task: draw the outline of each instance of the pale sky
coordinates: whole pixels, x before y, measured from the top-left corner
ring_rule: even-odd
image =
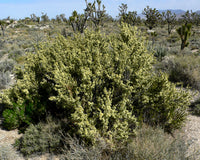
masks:
[[[7,18],[9,15],[11,18],[18,19],[28,17],[33,13],[40,17],[42,12],[47,13],[47,15],[51,18],[55,18],[57,15],[65,13],[67,19],[75,9],[79,12],[77,13],[83,13],[83,9],[85,9],[85,0],[0,0],[0,19]],[[119,11],[118,9],[122,2],[128,5],[128,11],[137,11],[139,15],[148,4],[151,8],[155,8],[160,10],[167,9],[175,9],[190,10],[197,11],[195,10],[200,10],[200,0],[102,0],[102,4],[104,4],[106,8],[106,12],[114,18],[118,15]],[[88,0],[88,2],[93,2],[93,0]]]

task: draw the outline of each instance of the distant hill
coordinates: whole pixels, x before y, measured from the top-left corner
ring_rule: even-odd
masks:
[[[179,9],[174,10],[172,9],[169,9],[165,10],[158,10],[160,13],[165,12],[168,10],[172,11],[171,12],[176,14],[177,18],[181,17],[181,15],[183,15],[186,11]],[[142,13],[137,15],[141,17],[141,18],[145,18],[145,17]]]
[[[173,15],[175,13],[177,18],[179,18],[183,15],[184,15],[186,11],[179,9],[174,10],[172,9],[167,9],[170,10],[172,13]],[[160,13],[165,12],[167,12],[167,10],[158,10]]]
[[[200,10],[199,10],[195,12],[198,14],[200,14]]]
[[[172,9],[167,9],[169,10],[173,13],[177,14],[175,15],[180,15],[185,13],[186,11],[179,9],[174,10]],[[167,12],[167,10],[158,10],[160,13],[165,12]]]
[[[167,9],[172,12],[173,15],[175,13],[177,18],[179,18],[183,15],[184,15],[186,11],[179,9]],[[167,12],[167,10],[158,10],[160,13],[165,12]]]
[[[169,9],[165,10],[158,10],[160,13],[165,12],[168,10],[172,11],[171,12],[176,14],[177,18],[179,18],[183,15],[184,15],[186,11],[179,9]],[[141,18],[145,18],[145,17],[142,13],[137,15],[141,17]],[[200,10],[199,10],[197,11],[195,12],[199,14],[200,14]]]

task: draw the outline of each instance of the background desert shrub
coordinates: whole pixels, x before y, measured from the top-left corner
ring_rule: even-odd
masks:
[[[196,115],[200,116],[200,103],[196,104],[192,109],[192,113]]]
[[[14,25],[14,28],[28,28],[28,25],[27,25],[23,23],[18,23]]]
[[[177,33],[172,33],[168,38],[167,36],[167,41],[171,43],[177,43],[180,39]]]
[[[192,38],[190,42],[191,44],[190,45],[191,49],[199,49],[200,43],[198,39],[197,38],[193,38],[193,40]]]
[[[50,117],[48,117],[46,121],[47,122],[41,122],[36,125],[33,125],[33,124],[29,126],[23,135],[20,139],[16,141],[15,145],[21,153],[25,156],[35,155],[47,153],[52,153],[57,154],[55,153],[61,152],[62,140],[62,135],[60,131],[61,131],[61,125],[58,121],[54,120]]]
[[[189,86],[195,89],[199,90],[200,88],[200,71],[200,58],[199,56],[191,55],[180,55],[178,56],[170,56],[165,58],[157,67],[163,71],[169,74],[169,80],[173,82],[180,82],[182,83],[184,87]]]
[[[15,63],[13,60],[8,59],[2,62],[0,62],[0,89],[4,89],[8,87],[11,81],[11,74],[13,70]]]
[[[4,55],[8,52],[5,50],[0,50],[0,58],[4,57],[2,56]]]
[[[169,52],[168,48],[163,45],[158,45],[154,47],[154,55],[157,59],[158,61],[162,61],[163,59],[168,53]]]
[[[11,72],[13,70],[15,63],[12,59],[7,59],[7,60],[0,62],[0,72],[4,72],[9,71]]]
[[[29,30],[29,35],[30,37],[29,38],[31,42],[32,47],[35,45],[39,45],[39,43],[46,41],[47,38],[46,37],[45,33],[37,30],[37,29],[33,30]]]
[[[92,32],[86,31],[83,35],[77,34],[72,37],[67,37],[67,39],[62,36],[58,36],[54,41],[40,44],[35,54],[28,54],[26,61],[23,67],[16,70],[16,77],[18,80],[15,86],[2,94],[2,100],[9,110],[14,110],[13,103],[20,105],[25,102],[33,104],[40,111],[33,114],[38,114],[39,119],[45,119],[48,113],[57,118],[67,118],[66,128],[69,134],[74,134],[87,143],[91,144],[95,144],[97,138],[102,137],[113,145],[119,142],[124,142],[128,141],[129,137],[135,134],[135,129],[138,124],[137,121],[144,122],[153,125],[160,125],[167,130],[171,131],[181,127],[186,117],[186,111],[189,104],[189,94],[183,90],[177,90],[174,84],[169,82],[166,75],[161,73],[157,74],[153,72],[153,66],[154,60],[153,55],[148,52],[144,43],[144,39],[136,28],[132,28],[122,24],[120,32],[109,36],[103,35],[99,32]],[[36,123],[34,119],[31,123]]]
[[[4,40],[0,40],[0,49],[3,49],[4,47],[5,41]]]
[[[11,77],[10,76],[11,72],[7,71],[5,72],[0,72],[0,89],[4,89],[8,87],[11,81]]]
[[[11,51],[10,50],[9,57],[10,59],[14,59],[15,60],[21,56],[25,54],[24,49],[16,49]]]
[[[185,49],[179,52],[179,53],[185,56],[186,55],[190,56],[191,55],[195,55],[191,52],[193,51],[189,48],[187,47],[185,48],[183,48]]]
[[[200,98],[197,99],[197,100],[193,102],[190,106],[190,110],[192,114],[199,116],[200,116]]]
[[[178,55],[180,52],[180,46],[173,46],[169,48],[169,50],[168,54],[171,55]]]

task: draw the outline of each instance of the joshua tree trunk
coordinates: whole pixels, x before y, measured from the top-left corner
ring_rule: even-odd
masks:
[[[191,29],[192,25],[190,24],[184,24],[186,25],[182,25],[181,27],[177,29],[177,33],[178,33],[181,39],[181,50],[182,50],[189,45],[189,44],[188,40],[191,34]]]
[[[3,26],[1,24],[1,28],[3,36],[4,38],[5,35],[5,30]]]

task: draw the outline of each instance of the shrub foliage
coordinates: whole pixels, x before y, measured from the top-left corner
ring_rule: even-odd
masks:
[[[65,38],[60,35],[53,41],[40,44],[35,54],[28,54],[24,66],[16,71],[17,82],[14,87],[4,92],[2,99],[3,103],[7,105],[7,109],[13,110],[13,102],[19,106],[31,106],[27,104],[33,104],[31,110],[34,114],[25,115],[30,117],[31,123],[35,122],[38,119],[43,119],[50,114],[54,117],[61,118],[66,118],[66,130],[70,135],[74,134],[85,140],[86,142],[95,143],[97,137],[103,137],[108,142],[125,142],[134,132],[137,125],[137,121],[153,124],[158,124],[167,129],[172,130],[181,126],[186,114],[186,109],[189,103],[189,96],[185,91],[176,89],[174,84],[169,82],[167,76],[161,73],[159,75],[153,72],[153,55],[148,53],[143,38],[138,30],[123,24],[119,33],[107,36],[103,35],[99,32],[90,32],[86,30],[84,34],[77,34],[72,37]]]

